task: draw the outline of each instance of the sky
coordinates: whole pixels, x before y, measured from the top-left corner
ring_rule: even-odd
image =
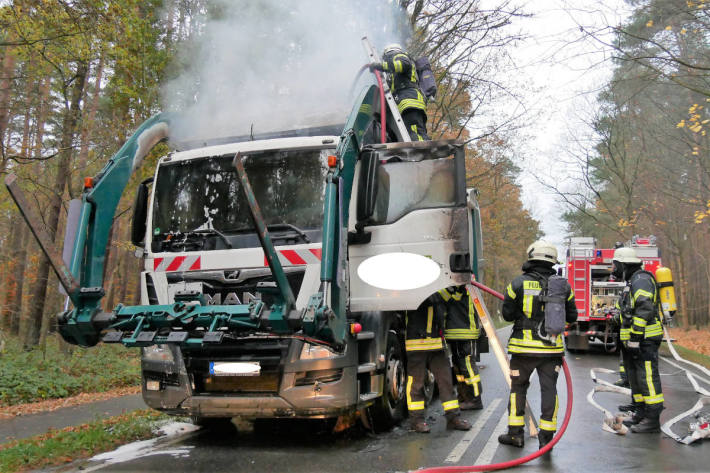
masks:
[[[574,185],[570,177],[576,174],[568,153],[575,148],[580,140],[588,144],[589,129],[584,123],[595,110],[595,98],[601,87],[611,77],[612,67],[609,50],[583,32],[609,24],[618,24],[627,16],[628,8],[623,0],[527,0],[525,10],[532,14],[531,18],[519,20],[518,25],[528,37],[513,52],[517,73],[524,75],[534,91],[526,94],[527,105],[534,119],[531,125],[522,131],[526,137],[519,144],[518,163],[522,170],[520,180],[524,205],[540,223],[546,239],[556,244],[562,250],[564,246],[565,226],[561,218],[564,208],[561,198],[542,183],[554,183],[562,187]]]

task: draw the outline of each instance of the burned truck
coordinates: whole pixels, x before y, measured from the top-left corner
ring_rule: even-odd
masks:
[[[117,204],[129,179],[155,144],[170,136],[171,115],[159,115],[144,123],[95,178],[88,180],[79,205],[74,205],[70,257],[65,264],[44,234],[12,175],[7,180],[8,187],[49,257],[73,307],[58,316],[59,331],[66,341],[83,346],[113,342],[142,349],[142,394],[148,406],[170,414],[191,417],[199,422],[230,418],[331,418],[361,412],[379,430],[397,423],[406,412],[405,391],[404,316],[441,288],[469,283],[481,260],[480,220],[475,195],[465,188],[464,144],[454,141],[407,142],[408,137],[394,126],[396,108],[380,113],[384,92],[372,84],[361,92],[345,124],[238,138],[169,153],[158,161],[154,176],[139,186],[134,207],[132,238],[143,259],[140,306],[118,305],[107,313],[101,310],[106,245]],[[409,286],[374,283],[360,271],[377,257],[408,254],[416,266],[385,265],[382,270],[392,283],[428,267],[429,278]],[[383,127],[394,142],[381,142]]]

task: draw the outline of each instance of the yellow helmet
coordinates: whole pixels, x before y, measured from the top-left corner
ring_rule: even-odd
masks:
[[[638,264],[643,263],[641,259],[637,257],[635,250],[633,248],[625,247],[620,247],[615,250],[613,256],[612,260],[617,261],[623,263]]]
[[[538,240],[531,244],[527,249],[528,260],[535,260],[549,262],[553,264],[558,264],[559,262],[557,258],[558,255],[556,246],[544,240]]]

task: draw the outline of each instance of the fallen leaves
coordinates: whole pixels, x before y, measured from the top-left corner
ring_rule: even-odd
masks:
[[[675,343],[681,346],[705,355],[710,356],[710,329],[696,330],[690,330],[678,328],[671,328],[669,332],[672,338],[676,340]]]

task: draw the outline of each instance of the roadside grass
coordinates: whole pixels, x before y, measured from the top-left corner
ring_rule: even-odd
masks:
[[[7,473],[17,472],[65,464],[80,458],[87,458],[99,453],[111,450],[125,443],[153,438],[153,430],[158,422],[172,418],[156,411],[145,409],[81,425],[48,432],[31,438],[18,440],[0,445],[0,471]]]
[[[101,344],[88,349],[75,347],[70,354],[62,352],[59,348],[59,341],[54,337],[49,338],[44,349],[36,348],[26,352],[17,339],[7,339],[4,351],[0,356],[0,406],[4,406],[72,396],[84,392],[89,393],[107,391],[116,388],[140,384],[140,355],[137,349],[127,349],[121,346]]]
[[[700,353],[677,344],[678,343],[673,343],[673,345],[676,350],[681,357],[710,369],[710,356]],[[660,354],[668,357],[672,358],[672,355],[665,341],[665,339],[660,348]]]

